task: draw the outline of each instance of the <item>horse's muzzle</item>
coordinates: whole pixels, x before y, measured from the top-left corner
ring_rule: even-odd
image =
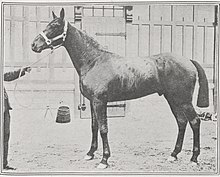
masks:
[[[38,47],[36,43],[33,42],[31,45],[32,50],[37,53],[41,53],[42,49],[42,47]]]

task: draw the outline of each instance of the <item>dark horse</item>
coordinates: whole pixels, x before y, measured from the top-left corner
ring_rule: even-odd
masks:
[[[192,97],[196,81],[198,74],[199,82],[199,90],[197,104],[200,107],[207,107],[209,104],[208,91],[208,82],[204,71],[198,62],[168,53],[160,54],[148,57],[123,57],[105,50],[92,38],[86,34],[72,26],[71,24],[64,20],[64,8],[60,13],[60,17],[58,17],[52,12],[53,16],[53,20],[47,25],[46,29],[39,34],[32,43],[32,50],[39,53],[45,49],[52,48],[59,46],[64,46],[69,54],[79,76],[80,88],[82,94],[90,101],[92,122],[92,138],[91,147],[85,158],[87,160],[93,159],[94,153],[98,147],[98,143],[97,138],[99,129],[103,144],[103,156],[98,168],[106,168],[108,165],[107,161],[110,156],[110,150],[107,135],[108,131],[107,120],[107,102],[127,100],[139,98],[150,94],[157,93],[165,97],[176,119],[179,130],[175,147],[169,159],[177,160],[177,154],[181,151],[187,122],[189,122],[193,132],[193,153],[191,161],[197,163],[197,158],[200,153],[200,120],[192,105]]]

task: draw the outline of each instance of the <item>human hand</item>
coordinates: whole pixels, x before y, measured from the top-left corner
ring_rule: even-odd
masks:
[[[31,67],[26,67],[22,70],[29,73],[30,73],[31,69]]]

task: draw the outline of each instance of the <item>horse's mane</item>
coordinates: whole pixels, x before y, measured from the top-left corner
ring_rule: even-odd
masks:
[[[98,43],[95,39],[87,34],[85,33],[87,32],[82,31],[78,29],[77,29],[81,37],[81,38],[85,40],[85,42],[101,51],[108,53],[113,54],[112,52],[108,51],[107,50],[103,48],[103,46]]]

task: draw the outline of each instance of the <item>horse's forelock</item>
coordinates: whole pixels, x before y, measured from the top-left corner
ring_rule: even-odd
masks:
[[[62,21],[64,23],[64,21],[59,18],[56,18],[50,22],[47,26],[48,27],[50,27],[54,25],[58,25],[57,26],[61,24]],[[65,24],[63,24],[63,25],[64,25]]]

